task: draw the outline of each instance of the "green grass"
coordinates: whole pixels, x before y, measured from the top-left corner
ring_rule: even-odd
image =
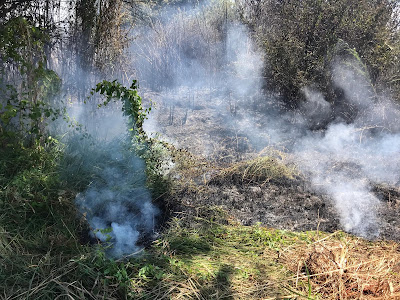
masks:
[[[227,216],[218,209],[206,210],[196,218],[190,216],[172,220],[161,237],[142,255],[121,261],[107,259],[99,246],[87,246],[82,238],[87,235],[85,223],[79,219],[74,203],[75,194],[82,183],[88,181],[91,175],[84,173],[80,177],[67,179],[60,177],[60,166],[68,166],[68,157],[63,156],[60,145],[54,141],[49,145],[25,148],[17,144],[1,149],[0,162],[0,264],[0,285],[6,299],[54,299],[58,297],[81,299],[166,299],[182,297],[186,299],[258,299],[265,296],[283,295],[288,292],[278,282],[285,279],[289,272],[276,262],[277,252],[286,242],[287,233],[268,230],[259,226],[245,227],[227,223]]]
[[[135,285],[131,287],[133,295],[147,299],[256,299],[282,297],[289,295],[296,297],[306,292],[300,287],[295,293],[285,288],[292,280],[293,274],[278,261],[279,250],[292,244],[298,239],[298,235],[283,231],[277,231],[258,226],[240,226],[236,224],[221,224],[226,222],[225,218],[219,219],[223,222],[209,220],[219,218],[220,211],[216,209],[211,209],[204,212],[209,216],[205,218],[195,217],[181,218],[172,220],[162,238],[156,241],[145,259],[146,264],[140,268],[134,280]]]
[[[59,161],[63,157],[57,144],[26,149],[19,146],[0,149],[0,267],[0,288],[4,299],[314,299],[335,299],[339,293],[344,298],[355,299],[364,293],[375,296],[396,295],[400,280],[397,264],[400,258],[397,243],[372,242],[364,241],[341,232],[330,234],[318,232],[291,232],[267,228],[260,225],[242,226],[232,221],[228,215],[218,207],[197,208],[196,216],[185,214],[170,220],[157,240],[138,256],[117,260],[107,259],[101,245],[87,245],[87,226],[78,216],[74,204],[76,181],[72,181],[72,188],[59,178]],[[288,174],[285,167],[267,158],[246,163],[251,170],[264,162],[271,163],[274,167],[273,174]],[[362,288],[355,292],[354,284]]]
[[[72,201],[73,194],[65,190],[58,178],[57,161],[61,155],[55,144],[25,148],[18,144],[14,144],[0,150],[0,250],[0,259],[2,266],[0,273],[0,287],[12,295],[22,289],[31,289],[40,277],[47,277],[51,272],[52,267],[58,268],[82,247],[79,242],[79,232],[82,228]]]
[[[86,245],[81,238],[85,233],[85,225],[79,218],[73,203],[75,192],[58,177],[59,162],[62,157],[59,146],[34,147],[27,149],[14,144],[14,148],[3,149],[0,157],[1,175],[0,198],[1,203],[0,222],[0,287],[6,299],[53,299],[59,298],[90,299],[166,299],[182,297],[186,299],[258,299],[267,295],[283,295],[288,292],[277,283],[289,275],[276,260],[278,249],[285,245],[288,233],[268,230],[260,226],[244,227],[227,223],[225,214],[217,209],[204,210],[197,218],[189,217],[172,220],[161,237],[142,255],[121,261],[107,259],[100,247]]]

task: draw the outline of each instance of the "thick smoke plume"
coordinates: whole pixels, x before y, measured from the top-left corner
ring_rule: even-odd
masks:
[[[144,161],[134,154],[132,143],[126,132],[125,120],[119,106],[111,103],[109,107],[98,109],[93,106],[82,104],[76,104],[70,110],[70,115],[75,117],[78,123],[82,125],[86,136],[76,135],[69,137],[67,151],[67,160],[63,172],[69,181],[77,180],[76,185],[81,186],[83,181],[85,190],[76,196],[76,205],[89,224],[91,237],[106,246],[106,251],[109,256],[118,258],[139,252],[141,241],[151,238],[154,234],[156,219],[160,212],[152,203],[151,195],[146,186],[146,167]]]
[[[158,214],[158,209],[154,207],[151,201],[151,196],[149,192],[146,188],[146,179],[144,173],[145,167],[142,160],[129,154],[124,153],[117,145],[108,145],[110,152],[106,153],[102,158],[108,160],[107,165],[99,172],[95,181],[91,183],[88,189],[77,196],[76,203],[88,221],[91,229],[91,235],[103,242],[109,243],[110,247],[108,252],[114,257],[119,257],[137,252],[141,248],[136,244],[140,238],[151,235],[156,224],[155,219]]]
[[[354,58],[335,62],[332,68],[333,80],[337,88],[343,90],[343,97],[340,106],[347,106],[347,112],[354,114],[349,118],[344,119],[340,113],[335,113],[335,107],[327,103],[321,95],[309,93],[307,97],[309,103],[316,107],[316,100],[320,105],[320,112],[318,116],[327,116],[334,117],[325,130],[318,132],[308,130],[303,137],[297,141],[293,152],[302,170],[309,174],[315,189],[331,196],[340,215],[343,228],[347,231],[370,238],[379,236],[379,221],[376,216],[381,202],[372,192],[374,185],[383,183],[397,186],[400,178],[399,165],[400,134],[398,129],[399,111],[388,99],[377,95],[369,82],[367,73],[361,71],[362,64]]]

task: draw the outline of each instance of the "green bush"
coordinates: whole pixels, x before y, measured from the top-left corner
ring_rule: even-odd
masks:
[[[46,57],[44,49],[45,45],[48,41],[48,36],[40,29],[22,17],[18,17],[10,20],[0,26],[0,145],[5,143],[11,138],[17,137],[33,144],[37,139],[41,139],[45,133],[46,121],[60,117],[64,113],[63,109],[53,101],[61,86],[61,80],[55,72],[46,67]]]
[[[384,0],[349,0],[331,1],[315,0],[293,1],[278,1],[266,0],[264,1],[240,1],[239,5],[242,17],[254,31],[259,42],[267,57],[267,65],[265,69],[265,76],[268,80],[269,87],[280,93],[288,104],[296,107],[303,98],[302,88],[310,85],[322,91],[328,101],[334,102],[337,96],[332,87],[330,72],[332,61],[335,57],[335,46],[341,40],[347,43],[351,49],[355,49],[367,67],[373,85],[389,88],[398,99],[400,99],[400,81],[399,64],[400,52],[398,47],[399,41],[399,30],[394,1]]]

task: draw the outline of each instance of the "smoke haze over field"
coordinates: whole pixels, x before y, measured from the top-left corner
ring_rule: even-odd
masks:
[[[375,183],[385,183],[398,186],[400,157],[399,153],[400,139],[398,123],[398,110],[387,98],[376,95],[359,61],[346,57],[336,57],[332,63],[332,79],[336,87],[344,92],[340,103],[330,104],[319,91],[312,87],[304,87],[303,92],[307,99],[298,110],[289,112],[284,110],[278,97],[270,96],[262,96],[262,77],[263,57],[251,43],[250,35],[245,26],[226,20],[212,27],[212,20],[224,19],[223,11],[214,8],[210,5],[198,10],[189,12],[187,8],[170,19],[163,19],[164,32],[161,27],[147,40],[151,44],[162,35],[163,47],[154,47],[148,53],[148,62],[165,56],[167,63],[162,70],[166,71],[163,78],[150,77],[145,74],[158,74],[154,68],[147,69],[142,60],[137,66],[147,85],[155,87],[162,81],[164,94],[168,90],[173,90],[173,98],[163,99],[168,105],[174,105],[185,97],[180,92],[183,87],[193,90],[202,89],[209,89],[216,114],[225,114],[225,128],[237,128],[251,140],[257,150],[267,146],[284,148],[301,171],[308,176],[315,191],[329,195],[339,213],[344,230],[366,237],[374,238],[379,235],[379,221],[377,217],[380,201],[371,191]],[[236,116],[226,112],[226,106],[232,102],[238,103],[243,111]],[[263,117],[253,107],[262,108]],[[198,20],[194,28],[193,20]],[[199,16],[203,17],[200,23]]]
[[[302,88],[306,101],[295,111],[287,111],[279,98],[263,90],[265,58],[253,43],[248,29],[236,21],[231,10],[222,5],[205,3],[201,6],[186,6],[163,12],[146,25],[136,28],[130,50],[132,54],[132,67],[137,73],[126,75],[138,79],[143,91],[157,92],[163,106],[169,108],[170,126],[174,125],[174,108],[179,107],[185,112],[181,118],[179,126],[184,127],[187,120],[199,107],[208,106],[213,114],[206,117],[222,119],[221,131],[236,131],[237,152],[239,148],[238,135],[243,136],[251,142],[254,151],[260,151],[267,147],[274,147],[288,152],[290,158],[309,179],[313,189],[317,192],[329,195],[340,217],[343,229],[362,236],[371,238],[379,236],[379,221],[377,214],[381,202],[371,191],[375,183],[385,183],[397,186],[400,178],[400,138],[397,107],[384,97],[377,96],[365,74],[358,72],[360,62],[336,57],[332,64],[332,81],[344,93],[340,103],[329,103],[318,89],[311,86]],[[74,104],[71,114],[84,126],[93,139],[83,142],[79,138],[71,139],[68,151],[72,163],[66,167],[66,174],[86,174],[88,187],[75,198],[78,207],[89,223],[92,237],[113,245],[107,252],[114,257],[128,255],[140,249],[138,242],[141,238],[151,236],[159,210],[151,203],[151,196],[146,187],[145,166],[143,161],[132,154],[126,135],[125,122],[118,106],[93,113],[87,106]],[[146,132],[161,131],[156,111],[144,125]],[[211,139],[211,134],[203,133],[202,139]],[[211,150],[207,146],[203,153],[207,155]]]
[[[344,91],[345,97],[343,101],[348,101],[356,112],[353,122],[346,122],[338,115],[323,132],[315,132],[309,131],[306,135],[296,142],[294,153],[301,169],[310,175],[314,187],[319,191],[329,194],[335,202],[336,207],[341,217],[341,222],[345,230],[366,237],[377,237],[379,233],[379,220],[375,217],[381,203],[372,192],[373,184],[384,183],[397,186],[400,178],[399,168],[400,158],[399,152],[400,138],[398,128],[399,112],[390,101],[384,98],[380,99],[374,93],[365,75],[357,73],[355,67],[358,61],[353,61],[349,68],[349,62],[333,65],[333,79],[336,85]]]

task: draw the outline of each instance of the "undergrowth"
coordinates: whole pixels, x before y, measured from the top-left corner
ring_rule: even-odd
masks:
[[[328,234],[320,232],[293,232],[271,229],[260,225],[240,226],[225,212],[217,207],[197,207],[194,214],[179,213],[167,223],[159,237],[147,249],[133,256],[118,260],[107,258],[100,244],[88,245],[86,225],[77,213],[74,204],[76,189],[81,183],[68,184],[59,177],[59,163],[63,155],[59,144],[53,139],[44,145],[28,148],[15,145],[0,149],[0,199],[1,203],[0,224],[0,287],[3,299],[348,299],[394,297],[400,294],[399,255],[397,242],[370,242],[339,232]],[[196,162],[194,157],[183,163],[188,174],[191,166],[195,175],[206,168],[205,163]],[[255,161],[237,165],[232,169],[242,167],[254,170]],[[185,156],[175,154],[175,164]],[[288,174],[281,165],[277,174]],[[261,184],[270,175],[260,178]]]
[[[82,223],[76,217],[76,212],[72,199],[74,195],[61,184],[58,176],[57,163],[60,157],[61,153],[56,141],[49,139],[46,144],[28,148],[23,147],[19,143],[11,144],[0,150],[0,203],[1,207],[0,220],[1,233],[0,238],[0,258],[2,262],[2,267],[0,271],[2,290],[8,291],[12,295],[25,288],[32,289],[41,276],[46,277],[51,274],[45,272],[53,267],[57,268],[82,249],[79,238],[83,229]]]
[[[284,295],[276,280],[285,278],[286,271],[282,273],[282,266],[265,258],[274,256],[285,241],[285,234],[271,232],[259,226],[251,227],[242,227],[229,223],[225,215],[217,208],[199,212],[198,216],[173,219],[164,233],[147,251],[138,256],[121,260],[107,259],[99,244],[94,252],[85,239],[88,229],[77,213],[73,203],[75,192],[73,188],[79,187],[80,182],[68,183],[59,179],[58,164],[62,156],[59,145],[54,140],[49,144],[28,149],[17,145],[3,150],[0,157],[1,177],[0,256],[2,267],[0,271],[0,286],[6,299],[54,299],[58,298],[91,299],[166,299],[183,297],[189,299],[227,299],[232,298],[257,299],[261,295]]]

